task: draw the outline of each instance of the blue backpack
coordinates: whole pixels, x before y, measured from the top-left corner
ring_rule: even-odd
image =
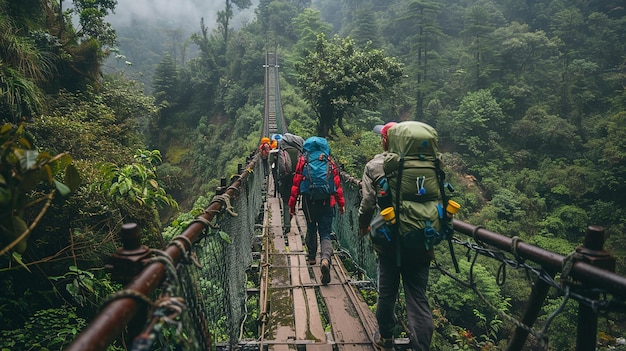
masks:
[[[321,137],[311,137],[306,139],[303,145],[303,155],[305,162],[302,172],[303,178],[300,184],[300,193],[308,197],[312,200],[320,200],[329,199],[331,195],[336,193],[336,187],[334,181],[334,174],[333,169],[334,165],[329,156],[330,150],[327,140]]]

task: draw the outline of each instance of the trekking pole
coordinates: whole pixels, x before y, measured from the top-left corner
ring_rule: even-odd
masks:
[[[458,263],[453,246],[452,238],[451,236],[447,239],[448,243],[449,249],[451,256],[452,261],[455,268],[456,273],[460,273],[460,271]]]

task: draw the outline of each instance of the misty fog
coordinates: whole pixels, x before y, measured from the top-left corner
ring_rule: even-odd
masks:
[[[203,18],[206,25],[210,28],[214,28],[217,17],[217,12],[224,9],[225,5],[225,0],[119,0],[114,13],[106,18],[111,23],[114,28],[130,26],[133,22],[152,22],[156,21],[170,23],[177,26],[185,32],[195,32],[199,31],[200,25],[200,19]],[[254,10],[258,4],[258,0],[253,0],[251,8],[241,11],[235,6],[233,6],[234,15],[233,24],[234,27],[253,20],[254,14]]]

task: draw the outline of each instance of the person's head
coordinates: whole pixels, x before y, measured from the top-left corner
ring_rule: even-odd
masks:
[[[382,138],[382,145],[384,150],[387,151],[388,146],[387,143],[387,133],[389,129],[390,128],[397,124],[397,122],[389,122],[383,125],[376,125],[373,129],[374,132],[380,134]]]
[[[267,137],[263,137],[261,140],[261,144],[265,144],[265,143],[269,144],[270,142],[270,138]]]

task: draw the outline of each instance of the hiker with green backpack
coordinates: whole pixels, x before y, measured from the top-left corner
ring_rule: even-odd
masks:
[[[414,120],[400,123],[392,122],[374,127],[374,132],[381,134],[384,153],[378,154],[366,164],[361,183],[362,198],[359,209],[359,226],[362,237],[368,235],[378,256],[378,287],[379,293],[376,314],[379,329],[375,336],[376,346],[379,350],[393,350],[394,309],[401,279],[403,283],[412,350],[418,351],[429,350],[433,329],[432,315],[426,294],[430,262],[434,258],[432,247],[451,235],[451,227],[445,210],[444,175],[441,169],[440,156],[437,150],[437,133],[431,126]]]
[[[298,159],[289,200],[290,215],[295,215],[297,198],[301,196],[303,209],[307,223],[307,231],[305,239],[308,253],[308,264],[313,265],[317,264],[316,260],[319,234],[320,253],[321,283],[326,286],[330,281],[330,268],[333,251],[331,240],[332,221],[335,214],[335,208],[337,204],[342,215],[345,211],[345,201],[338,170],[330,155],[330,150],[326,138],[314,136],[306,139],[303,145],[303,155]]]

